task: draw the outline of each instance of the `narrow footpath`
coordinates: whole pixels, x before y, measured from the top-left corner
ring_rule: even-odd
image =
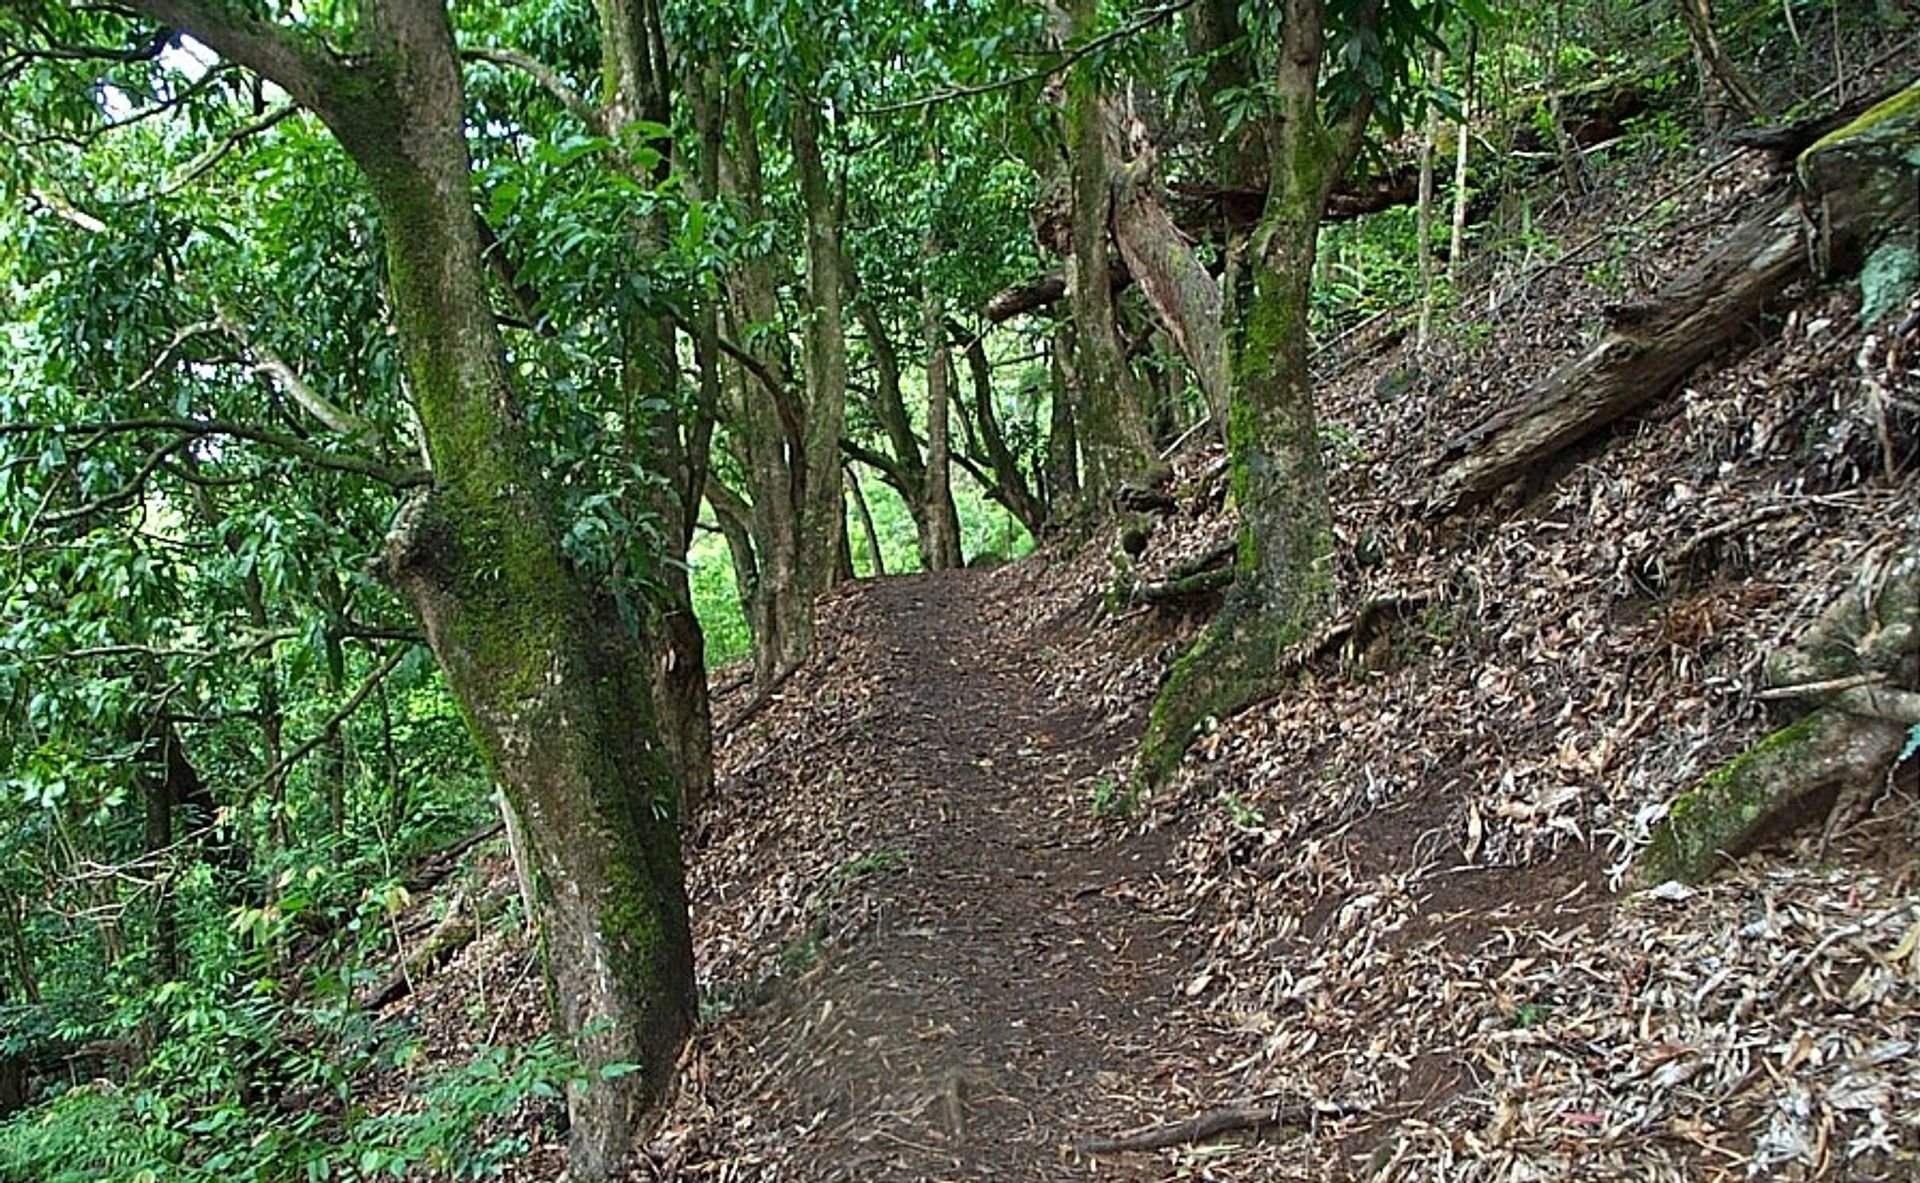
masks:
[[[1206,1052],[1181,1021],[1180,922],[1142,911],[1140,888],[1164,862],[1164,842],[1092,823],[1095,774],[1132,740],[1130,721],[1108,722],[1082,705],[1051,702],[1035,686],[1041,663],[1071,659],[990,613],[997,573],[972,571],[861,582],[840,595],[823,615],[821,657],[726,741],[714,818],[694,843],[693,891],[709,997],[721,1009],[689,1055],[689,1084],[668,1115],[647,1178],[858,1180],[1156,1179],[1166,1164],[1152,1155],[1091,1160],[1075,1147],[1086,1138],[1184,1115],[1145,1113],[1132,1099],[1204,1084]],[[787,865],[824,848],[832,863]]]

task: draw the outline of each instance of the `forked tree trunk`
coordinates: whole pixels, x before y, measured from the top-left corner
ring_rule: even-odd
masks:
[[[386,231],[387,269],[399,339],[436,482],[406,505],[388,541],[387,574],[411,600],[478,745],[519,815],[536,869],[542,942],[558,1018],[586,1071],[571,1088],[573,1178],[605,1179],[626,1153],[644,1109],[671,1077],[679,1046],[695,1019],[691,947],[675,811],[677,783],[654,722],[651,661],[608,600],[581,584],[562,552],[555,503],[523,425],[491,310],[474,216],[461,80],[448,15],[440,0],[388,0],[362,6],[358,52],[342,59],[297,32],[199,0],[136,0],[132,6],[268,77],[324,120],[368,177]]]

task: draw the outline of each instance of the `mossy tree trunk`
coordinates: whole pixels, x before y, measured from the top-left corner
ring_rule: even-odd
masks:
[[[522,822],[537,871],[540,927],[558,1019],[587,1071],[571,1091],[573,1179],[604,1179],[626,1153],[645,1107],[670,1078],[679,1045],[695,1019],[691,948],[675,806],[677,783],[652,712],[652,661],[607,597],[584,585],[562,555],[556,506],[523,423],[487,297],[463,126],[463,94],[448,15],[440,0],[370,0],[359,9],[357,52],[339,58],[308,37],[220,4],[190,0],[137,0],[131,6],[269,78],[322,118],[367,175],[381,215],[399,338],[435,479],[402,513],[388,542],[387,573],[411,600],[479,746]],[[638,1072],[602,1072],[615,1064],[638,1064]]]
[[[1347,161],[1370,111],[1365,103],[1337,126],[1326,123],[1317,102],[1325,18],[1320,0],[1286,0],[1274,79],[1274,110],[1266,125],[1269,188],[1265,212],[1233,273],[1229,305],[1231,374],[1229,448],[1233,492],[1242,515],[1234,581],[1221,612],[1176,667],[1156,700],[1134,765],[1132,791],[1150,791],[1169,779],[1202,721],[1240,710],[1264,691],[1283,654],[1324,618],[1331,608],[1332,517],[1320,455],[1309,365],[1308,302],[1318,231],[1330,188]]]
[[[1066,268],[1072,327],[1070,389],[1074,399],[1074,419],[1081,460],[1079,510],[1096,518],[1111,509],[1112,499],[1123,485],[1159,483],[1166,470],[1156,453],[1142,400],[1120,336],[1111,273],[1109,234],[1113,203],[1107,110],[1097,60],[1077,62],[1067,78],[1066,141],[1069,168],[1071,254]],[[1100,0],[1072,0],[1066,6],[1066,39],[1085,37],[1096,31]]]

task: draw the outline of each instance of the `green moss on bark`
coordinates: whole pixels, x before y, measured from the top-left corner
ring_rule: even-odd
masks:
[[[1818,749],[1830,730],[1844,723],[1827,712],[1817,712],[1771,734],[1673,801],[1667,816],[1654,829],[1650,843],[1638,856],[1635,875],[1642,884],[1653,885],[1673,879],[1694,883],[1708,876],[1745,848],[1782,806],[1783,790],[1796,782],[1801,768],[1824,759]]]

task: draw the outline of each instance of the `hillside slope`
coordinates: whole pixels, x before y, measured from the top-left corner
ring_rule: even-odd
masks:
[[[1345,615],[1290,685],[1202,739],[1170,791],[1119,817],[1120,778],[1158,678],[1203,617],[1111,604],[1106,543],[1001,569],[855,583],[824,604],[822,654],[761,709],[738,687],[720,696],[721,784],[691,838],[692,886],[708,1020],[687,1053],[681,1083],[634,1173],[635,1179],[1671,1179],[1920,1178],[1920,884],[1915,877],[1915,760],[1866,794],[1871,812],[1786,836],[1703,887],[1623,891],[1630,856],[1673,797],[1780,722],[1756,693],[1762,662],[1891,550],[1920,536],[1920,316],[1863,329],[1849,290],[1799,291],[1754,328],[1751,344],[1516,495],[1465,520],[1428,522],[1416,511],[1445,442],[1580,345],[1604,302],[1638,298],[1701,251],[1776,179],[1739,156],[1638,174],[1624,169],[1555,232],[1586,252],[1493,270],[1457,328],[1422,359],[1388,333],[1359,334],[1321,362]],[[1142,565],[1149,577],[1231,536],[1214,456],[1180,456],[1182,511],[1157,523]],[[1284,1109],[1275,1127],[1144,1151],[1089,1150],[1095,1140],[1252,1104]],[[521,949],[492,938],[458,960],[446,981],[527,985]],[[551,1137],[519,1177],[552,1178]]]

